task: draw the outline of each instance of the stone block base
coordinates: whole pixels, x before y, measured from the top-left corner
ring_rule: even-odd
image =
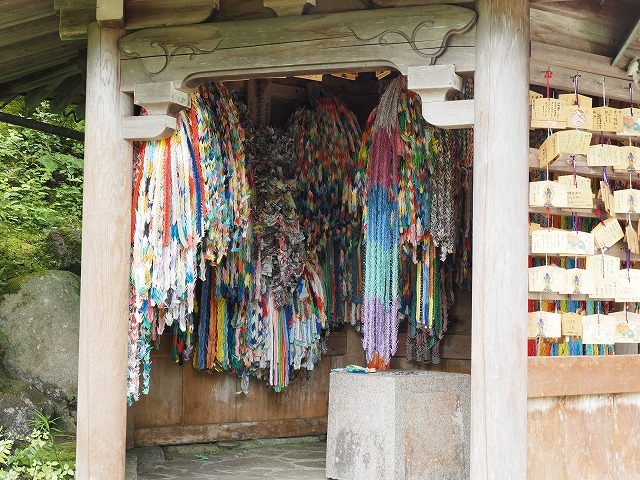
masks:
[[[330,379],[326,474],[328,478],[339,480],[469,480],[470,462],[470,375],[422,371],[385,371],[372,374],[360,374],[333,372]]]

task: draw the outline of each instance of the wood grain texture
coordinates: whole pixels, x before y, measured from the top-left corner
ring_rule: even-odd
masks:
[[[183,389],[177,394],[182,399],[183,409],[183,424],[199,424],[230,423],[236,420],[235,408],[237,387],[236,378],[224,372],[215,372],[210,374],[205,372],[195,370],[191,365],[184,365],[182,369],[183,373]],[[171,394],[169,398],[176,398]]]
[[[314,370],[310,372],[302,382],[303,387],[299,405],[301,418],[323,417],[328,415],[329,379],[331,367],[331,358],[325,358],[315,366]]]
[[[528,436],[527,445],[527,480],[533,480],[564,479],[565,467],[565,434],[563,398],[550,398],[528,399],[527,432]]]
[[[151,427],[137,428],[135,432],[135,446],[166,445],[189,443],[204,443],[227,440],[241,440],[259,438],[278,438],[326,434],[327,418],[323,417],[266,421],[244,422],[202,425],[189,425],[166,427]]]
[[[634,479],[640,477],[640,438],[637,433],[640,426],[640,393],[606,395],[577,395],[558,397],[532,398],[528,399],[528,455],[527,476],[528,480],[577,480],[597,478],[610,479]]]
[[[237,422],[255,422],[264,421],[269,419],[269,389],[263,380],[259,379],[251,379],[249,382],[249,389],[247,394],[238,395],[235,400],[235,413]],[[237,389],[240,390],[240,379],[237,379]]]
[[[171,357],[153,359],[149,394],[141,395],[136,407],[135,425],[161,426],[181,424],[183,420],[183,408],[184,398],[182,393],[183,387],[183,375],[184,369],[176,365]]]
[[[614,422],[615,430],[613,440],[613,477],[623,479],[640,478],[640,435],[637,434],[640,432],[640,393],[630,393],[614,395]]]
[[[528,358],[528,397],[551,397],[569,395],[588,395],[635,392],[640,389],[640,356],[624,355],[620,356],[532,357]]]
[[[475,108],[473,194],[473,282],[472,300],[473,316],[471,398],[471,478],[478,480],[508,478],[513,480],[524,479],[526,475],[527,412],[526,309],[528,289],[526,268],[528,228],[528,107],[529,61],[529,0],[477,0],[478,21],[476,39],[476,68],[474,86]],[[505,196],[505,184],[510,186],[508,200]],[[511,268],[498,268],[506,264]]]
[[[615,428],[613,410],[613,397],[608,395],[587,395],[585,396],[573,396],[564,398],[564,419],[565,435],[564,464],[566,469],[565,478],[572,479],[603,478],[620,478],[611,475],[614,453],[614,444],[613,440]],[[626,430],[625,425],[619,425],[622,429]]]
[[[431,54],[440,47],[445,36],[452,29],[467,30],[473,23],[474,11],[454,6],[426,6],[405,8],[279,18],[264,20],[246,20],[185,27],[174,27],[142,30],[127,36],[120,43],[121,48],[130,58],[123,61],[123,89],[130,92],[135,84],[150,82],[150,74],[154,81],[174,81],[179,88],[192,88],[209,78],[244,78],[352,70],[370,70],[376,66],[397,68],[406,73],[408,66],[429,64],[429,60],[412,49]],[[450,40],[451,46],[437,59],[437,63],[456,65],[457,71],[468,72],[474,70],[474,30]],[[415,34],[415,44],[410,44],[407,39]],[[403,31],[404,37],[391,30]]]
[[[77,454],[76,479],[123,479],[125,470],[126,426],[127,422],[126,399],[127,348],[129,307],[131,184],[132,180],[132,145],[122,139],[121,125],[123,115],[132,114],[133,108],[132,98],[120,92],[120,63],[117,43],[123,32],[116,29],[100,29],[94,24],[90,29],[87,76],[86,138],[85,145],[82,237],[82,257],[83,273],[81,281],[77,429]]]
[[[552,45],[610,57],[614,57],[640,15],[640,4],[636,2],[622,2],[614,0],[603,2],[601,10],[594,15],[576,15],[577,8],[566,7],[561,11],[546,11],[539,9],[537,4],[532,6],[531,15],[531,40]],[[587,0],[580,0],[579,3],[586,3]],[[555,2],[560,4],[565,2]]]

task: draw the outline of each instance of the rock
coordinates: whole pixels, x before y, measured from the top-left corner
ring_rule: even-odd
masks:
[[[57,416],[74,418],[77,392],[79,317],[79,303],[80,283],[78,275],[64,271],[47,271],[22,278],[16,293],[8,294],[0,298],[0,329],[7,337],[4,347],[0,337],[0,347],[4,356],[4,367],[9,376],[18,380],[30,383],[56,405]]]
[[[34,411],[39,411],[50,419],[57,418],[56,427],[64,431],[74,430],[74,423],[65,410],[60,408],[55,402],[30,384],[19,380],[4,378],[0,378],[0,423],[3,435],[18,436],[25,436],[31,433],[32,429],[28,422],[35,419]]]
[[[56,228],[51,230],[46,239],[47,252],[52,258],[59,269],[73,272],[80,276],[81,264],[81,230],[77,230],[64,228]]]

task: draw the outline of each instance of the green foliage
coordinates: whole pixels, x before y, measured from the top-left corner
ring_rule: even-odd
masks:
[[[83,146],[80,142],[0,122],[0,206],[0,294],[7,291],[8,282],[11,278],[49,267],[51,262],[43,252],[43,241],[50,229],[56,227],[78,228],[81,222],[82,204]],[[83,130],[83,123],[76,122],[69,116],[56,115],[47,110],[49,105],[45,102],[29,115],[42,122]],[[18,98],[4,107],[3,111],[16,115],[26,115],[23,99]]]
[[[63,434],[54,425],[55,420],[51,421],[39,412],[36,412],[36,418],[30,422],[33,429],[32,433],[26,438],[13,439],[4,437],[0,439],[0,479],[14,480],[31,479],[64,480],[73,479],[75,475],[75,446],[73,442],[61,441]]]

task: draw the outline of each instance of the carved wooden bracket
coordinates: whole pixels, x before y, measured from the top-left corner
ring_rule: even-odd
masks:
[[[464,85],[464,80],[456,72],[455,65],[432,65],[434,66],[409,67],[407,76],[408,88],[419,94],[422,100],[422,115],[428,123],[443,128],[467,128],[474,125],[474,100],[452,100],[456,95],[462,92]]]
[[[316,6],[316,0],[263,0],[264,7],[272,9],[279,17],[301,15],[306,4]]]
[[[146,111],[146,115],[125,117],[123,127],[123,138],[131,140],[157,140],[172,135],[176,128],[176,117],[182,109],[189,107],[190,101],[189,93],[175,88],[172,82],[160,82],[137,85],[134,88],[134,103],[143,107]]]
[[[451,5],[434,5],[413,7],[372,10],[322,15],[311,15],[266,19],[224,22],[189,26],[146,29],[128,35],[120,41],[121,58],[121,87],[124,92],[140,92],[136,102],[155,115],[176,116],[169,106],[181,104],[167,100],[167,87],[155,88],[155,84],[171,84],[172,91],[190,91],[205,81],[214,79],[259,78],[321,72],[325,73],[369,70],[379,68],[394,68],[406,75],[410,67],[455,63],[457,72],[473,72],[475,68],[475,11]],[[151,133],[125,129],[125,138],[140,138]],[[153,139],[165,133],[166,121],[162,118],[157,124],[162,130],[153,133]],[[447,45],[456,45],[454,49],[447,49]],[[142,121],[147,127],[151,120]]]

